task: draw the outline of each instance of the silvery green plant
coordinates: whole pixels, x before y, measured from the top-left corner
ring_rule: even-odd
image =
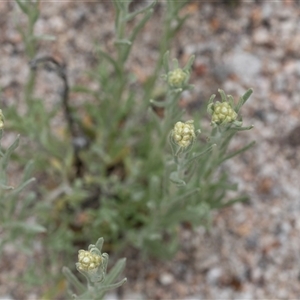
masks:
[[[99,300],[103,298],[108,290],[114,289],[120,287],[127,279],[125,278],[115,283],[113,283],[117,280],[124,268],[126,263],[126,259],[122,259],[117,262],[107,275],[107,267],[109,258],[107,253],[101,253],[102,247],[104,242],[103,238],[99,238],[96,245],[91,244],[88,248],[88,251],[83,250],[79,250],[78,257],[78,261],[76,264],[76,269],[86,278],[87,286],[80,282],[67,266],[63,268],[63,272],[68,281],[69,285],[73,286],[79,295],[72,293],[70,290],[68,295],[74,299],[84,299]]]
[[[1,254],[3,247],[6,243],[13,243],[21,246],[20,249],[27,253],[31,253],[32,242],[39,233],[45,232],[46,229],[34,220],[29,221],[31,214],[30,212],[34,203],[36,196],[34,192],[24,192],[24,189],[32,183],[35,179],[30,177],[32,169],[32,162],[29,162],[25,168],[23,173],[23,177],[20,184],[16,187],[11,186],[9,183],[9,179],[7,175],[7,170],[11,156],[16,148],[18,147],[19,141],[19,135],[15,140],[6,150],[1,145],[1,141],[4,128],[4,117],[2,112],[0,109],[0,226],[1,230],[0,253]]]
[[[165,9],[157,61],[153,68],[153,73],[142,85],[131,72],[128,57],[139,34],[154,12],[156,0],[135,11],[130,10],[130,1],[115,0],[115,51],[108,52],[99,45],[95,45],[95,58],[98,62],[88,73],[97,88],[69,84],[68,75],[64,64],[49,56],[39,57],[37,50],[38,39],[34,34],[34,26],[39,14],[34,1],[17,1],[22,10],[28,17],[28,28],[22,28],[24,43],[32,39],[36,41],[26,50],[30,63],[30,76],[24,90],[24,97],[27,107],[25,115],[19,115],[16,105],[9,107],[6,113],[10,120],[9,129],[20,132],[36,150],[34,159],[36,178],[43,178],[37,188],[44,201],[31,211],[48,231],[43,238],[43,246],[48,253],[44,264],[68,265],[80,245],[101,236],[105,238],[104,251],[117,253],[128,246],[137,248],[146,255],[170,260],[179,247],[178,232],[183,221],[193,226],[209,225],[211,211],[247,199],[243,196],[228,200],[227,191],[237,189],[236,184],[230,182],[221,166],[223,162],[248,149],[252,143],[233,153],[228,152],[229,143],[237,132],[252,128],[242,126],[240,109],[252,93],[251,88],[237,101],[220,90],[222,102],[214,102],[213,96],[208,103],[208,113],[212,116],[211,131],[205,133],[199,111],[189,115],[177,105],[184,92],[193,88],[189,83],[194,57],[193,55],[182,68],[175,58],[170,65],[169,49],[173,38],[184,22],[187,16],[181,17],[180,10],[187,1],[167,1],[159,4]],[[49,109],[45,107],[43,100],[34,96],[36,78],[42,70],[53,71],[63,84],[58,103]],[[69,102],[69,91],[84,96],[86,100],[80,107]],[[65,122],[59,128],[53,128],[51,121],[62,110]],[[17,158],[23,164],[33,155],[25,147]],[[58,275],[51,269],[45,276],[44,282],[50,283],[49,277]],[[84,296],[85,290],[81,285],[77,293]],[[106,262],[105,256],[101,256],[101,262]],[[104,264],[99,270],[107,270]],[[57,129],[64,133],[58,136]],[[92,279],[86,273],[88,282]],[[97,258],[93,263],[97,266]]]
[[[170,46],[173,38],[188,17],[180,13],[181,8],[189,1],[168,1],[162,4],[164,11],[161,28],[162,36],[160,40],[158,58],[152,74],[136,95],[131,87],[137,82],[129,72],[126,63],[136,38],[152,15],[157,1],[153,1],[144,7],[133,12],[130,8],[131,1],[113,0],[116,13],[115,26],[115,53],[106,52],[101,45],[95,45],[95,56],[99,63],[91,70],[87,70],[92,80],[99,83],[100,88],[95,91],[84,86],[70,86],[65,66],[50,56],[40,56],[38,52],[40,39],[50,42],[56,39],[52,36],[35,34],[35,25],[39,17],[40,1],[31,0],[27,1],[16,0],[19,9],[27,18],[27,25],[17,26],[23,39],[25,52],[28,59],[30,70],[24,89],[25,110],[20,114],[17,101],[5,109],[8,120],[7,129],[21,134],[29,147],[25,147],[15,156],[22,167],[33,157],[35,176],[39,179],[36,188],[42,200],[34,202],[30,207],[30,213],[40,221],[48,230],[41,240],[46,253],[44,261],[40,261],[37,280],[30,280],[41,285],[46,281],[50,288],[48,295],[55,296],[56,287],[50,284],[53,277],[58,276],[54,268],[44,273],[45,277],[41,276],[42,269],[46,270],[48,265],[59,265],[69,263],[76,249],[75,244],[95,239],[99,233],[99,225],[107,241],[107,247],[114,250],[120,249],[133,242],[141,248],[140,238],[134,239],[136,230],[147,222],[142,214],[147,213],[146,203],[149,191],[147,170],[141,170],[141,164],[147,155],[149,129],[153,124],[147,123],[141,142],[136,139],[141,133],[136,124],[142,121],[149,100],[156,91],[155,85],[162,66],[163,55]],[[43,98],[37,98],[35,94],[36,78],[42,70],[54,72],[62,81],[63,87],[59,94],[60,102],[46,109]],[[69,99],[69,92],[82,94],[88,99],[82,107],[70,106]],[[66,123],[61,125],[63,136],[57,135],[57,130],[51,123],[53,118],[63,110]],[[133,158],[132,151],[138,151],[137,160]],[[155,164],[150,164],[146,167],[152,169]],[[136,100],[140,102],[141,106],[136,106]],[[128,205],[128,201],[133,201],[134,205]],[[156,171],[161,172],[162,164]],[[121,177],[126,173],[125,182]],[[141,193],[146,188],[146,196]],[[36,154],[32,157],[32,148]],[[140,218],[138,211],[143,211]]]
[[[248,90],[240,99],[236,105],[232,97],[219,90],[223,101],[214,103],[214,94],[208,102],[208,111],[212,116],[212,131],[208,135],[207,142],[201,141],[200,121],[198,124],[191,120],[184,121],[185,112],[178,107],[178,101],[185,90],[193,88],[187,83],[194,57],[192,56],[184,68],[179,68],[177,60],[173,60],[173,67],[170,71],[169,62],[169,52],[164,55],[164,65],[165,73],[162,77],[166,80],[168,90],[164,101],[151,100],[150,104],[164,109],[164,118],[161,120],[153,115],[159,125],[157,127],[157,135],[164,137],[161,143],[153,143],[152,151],[156,153],[167,149],[163,147],[167,134],[171,151],[170,155],[164,156],[164,174],[162,178],[162,184],[161,193],[157,196],[158,200],[152,203],[155,218],[152,225],[153,232],[146,232],[144,241],[152,252],[167,257],[176,252],[178,223],[187,222],[193,226],[209,225],[211,210],[229,205],[248,198],[243,196],[232,199],[226,199],[226,190],[237,190],[237,185],[229,183],[225,172],[219,172],[219,168],[223,162],[246,150],[254,144],[252,143],[233,153],[228,153],[229,142],[237,131],[247,130],[253,127],[242,127],[242,121],[239,110],[251,95],[252,89]],[[168,247],[161,247],[165,240],[170,243]],[[159,184],[153,190],[159,191]],[[199,118],[195,112],[195,119]]]

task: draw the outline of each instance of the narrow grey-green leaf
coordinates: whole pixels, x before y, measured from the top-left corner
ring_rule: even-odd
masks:
[[[157,2],[157,0],[154,1],[145,7],[140,9],[141,10],[138,10],[127,15],[124,20],[125,21],[127,22],[131,20],[137,15],[141,13],[145,12],[149,9],[153,8]]]
[[[104,280],[105,284],[112,284],[110,283],[114,282],[124,269],[126,264],[126,258],[125,258],[118,260],[118,261],[110,271],[110,272],[106,275]]]
[[[3,228],[18,229],[25,231],[29,233],[43,233],[47,231],[46,228],[38,224],[30,224],[25,222],[17,221],[11,221],[8,223],[9,222],[2,224],[2,226]]]
[[[186,184],[184,180],[179,179],[178,174],[178,172],[174,171],[176,172],[173,172],[171,173],[169,178],[171,182],[175,183],[178,186],[185,186]]]
[[[245,103],[249,98],[253,92],[253,89],[251,88],[247,90],[245,94],[241,97],[240,98],[238,103],[235,109],[236,112],[239,112],[240,109]]]

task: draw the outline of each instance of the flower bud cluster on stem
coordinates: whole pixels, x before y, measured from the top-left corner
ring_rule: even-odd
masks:
[[[82,284],[70,270],[66,267],[63,268],[63,272],[69,283],[73,285],[76,290],[81,291],[81,295],[78,296],[69,291],[69,293],[73,298],[78,299],[103,299],[106,291],[116,288],[122,285],[126,281],[126,277],[122,280],[115,283],[114,282],[118,277],[123,270],[125,266],[126,260],[124,259],[118,261],[109,274],[106,274],[107,267],[108,263],[108,253],[100,253],[104,242],[103,238],[99,238],[96,245],[89,245],[88,250],[79,250],[78,255],[78,261],[76,265],[77,270],[86,278],[87,282],[87,288]]]

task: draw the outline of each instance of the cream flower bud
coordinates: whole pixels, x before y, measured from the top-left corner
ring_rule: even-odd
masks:
[[[102,260],[101,256],[96,254],[89,251],[81,250],[79,250],[78,257],[78,267],[80,270],[89,271],[96,269],[100,264],[101,264]]]
[[[184,84],[187,78],[188,74],[181,69],[179,68],[176,69],[170,72],[169,73],[167,79],[168,77],[168,82],[171,87],[176,88],[181,88]]]
[[[195,137],[195,134],[193,122],[192,120],[191,120],[184,123],[182,122],[178,122],[176,123],[172,132],[172,136],[175,143],[179,146],[185,148],[189,146],[193,141]]]
[[[230,123],[236,120],[237,118],[237,114],[232,108],[228,102],[218,102],[218,101],[214,104],[213,108],[212,121],[213,122],[217,124],[226,123]]]

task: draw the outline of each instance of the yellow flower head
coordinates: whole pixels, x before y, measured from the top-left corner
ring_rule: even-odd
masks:
[[[172,137],[175,143],[181,147],[185,148],[189,146],[193,141],[195,137],[195,133],[194,129],[193,120],[191,120],[184,123],[182,122],[178,122],[176,123],[172,132]]]
[[[186,72],[179,68],[176,69],[170,72],[169,73],[167,79],[168,77],[168,82],[171,87],[174,88],[181,88],[185,83],[187,79],[188,75]]]
[[[100,255],[93,253],[89,251],[81,250],[79,250],[78,257],[78,267],[80,270],[89,271],[96,269],[101,263],[102,262],[102,258]]]
[[[237,118],[237,114],[232,108],[228,102],[218,102],[218,101],[214,104],[212,118],[212,122],[216,123],[217,124],[226,123],[230,123],[236,120]]]

